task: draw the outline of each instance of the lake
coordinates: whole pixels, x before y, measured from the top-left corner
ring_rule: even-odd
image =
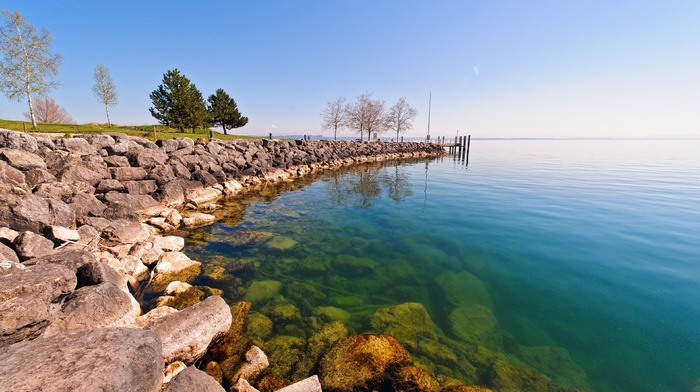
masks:
[[[232,274],[228,280],[199,282],[222,288],[228,301],[246,299],[252,302],[250,337],[270,355],[273,370],[288,377],[301,377],[307,369],[291,363],[284,351],[304,355],[304,342],[333,321],[340,321],[351,333],[382,332],[398,336],[422,368],[471,383],[493,382],[495,360],[507,364],[506,369],[531,369],[564,387],[609,391],[692,391],[700,385],[700,140],[472,140],[469,164],[449,156],[430,160],[366,165],[262,189],[259,194],[238,196],[217,212],[219,223],[192,231],[187,238],[187,255]]]

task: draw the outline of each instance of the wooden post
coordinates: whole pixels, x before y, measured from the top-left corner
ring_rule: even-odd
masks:
[[[269,133],[269,139],[272,139],[272,133]]]
[[[154,142],[158,139],[157,138],[156,128],[157,127],[153,126]]]
[[[466,164],[467,166],[469,161],[469,157],[470,139],[470,135],[468,135],[467,145],[466,156]]]

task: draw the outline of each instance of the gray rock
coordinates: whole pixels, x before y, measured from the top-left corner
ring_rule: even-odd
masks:
[[[163,149],[166,153],[170,153],[175,151],[178,150],[179,146],[179,142],[177,140],[171,139],[161,139],[163,140],[158,140],[156,141],[156,145]]]
[[[141,167],[113,167],[109,168],[112,178],[120,181],[134,181],[143,179],[148,175],[145,169]]]
[[[97,185],[104,177],[103,175],[86,167],[82,166],[72,166],[58,173],[57,177],[58,177],[60,181],[67,183],[83,182],[93,187]]]
[[[164,392],[190,392],[194,391],[201,392],[225,392],[225,390],[214,378],[193,366],[189,366],[184,370],[178,373],[170,382],[164,390]]]
[[[26,231],[21,233],[15,238],[14,243],[15,248],[20,260],[24,261],[49,254],[54,249],[54,242],[40,235],[30,231]]]
[[[121,243],[135,243],[144,241],[149,238],[150,234],[147,227],[139,222],[134,222],[123,220],[118,220],[113,222],[110,226],[103,230],[102,235],[106,240]]]
[[[107,207],[92,194],[82,193],[78,193],[73,197],[69,206],[75,213],[77,219],[83,218],[89,216],[93,216],[97,217],[101,216],[104,211]]]
[[[97,155],[97,150],[84,138],[75,137],[77,138],[69,138],[57,139],[55,143],[56,148],[63,149],[69,152],[80,156],[91,155]]]
[[[106,193],[114,191],[117,192],[122,192],[126,191],[126,188],[120,181],[112,179],[104,179],[97,185],[96,190],[97,193]]]
[[[31,195],[21,199],[18,204],[12,207],[12,216],[8,217],[7,226],[18,231],[26,231],[39,232],[48,226],[57,225],[67,227],[71,227],[74,225],[75,215],[72,209],[62,201],[54,198],[47,199],[36,195]]]
[[[41,336],[46,337],[64,333],[74,333],[98,328],[119,327],[133,327],[139,312],[133,305],[131,295],[125,292],[111,282],[105,282],[98,285],[82,287],[76,290],[66,298],[56,319],[49,324]]]
[[[322,392],[322,387],[319,380],[317,374],[310,377],[280,389],[275,392]]]
[[[28,260],[24,264],[29,266],[34,265],[60,265],[66,267],[75,274],[79,268],[85,264],[98,261],[94,253],[85,250],[65,249],[60,249],[44,256]]]
[[[57,245],[63,244],[64,242],[71,241],[76,241],[80,240],[80,236],[77,230],[75,230],[60,226],[50,226],[45,232],[46,236],[51,240]]]
[[[152,193],[157,191],[158,187],[155,180],[142,180],[138,181],[122,181],[127,190],[129,194],[136,195],[144,195]]]
[[[38,168],[43,169],[47,168],[46,164],[42,158],[34,153],[22,150],[14,149],[0,148],[0,159],[4,160],[11,166],[17,169],[25,171]]]
[[[14,240],[19,234],[18,232],[7,227],[0,227],[0,243],[10,246],[12,245]]]
[[[124,275],[119,273],[108,265],[97,261],[93,261],[84,264],[80,267],[78,269],[76,273],[77,279],[77,289],[86,286],[98,285],[105,282],[110,282],[112,283],[123,291],[128,290],[127,285],[127,281]]]
[[[27,181],[26,176],[23,172],[9,165],[3,161],[0,161],[0,183],[8,187],[9,188],[17,186],[21,187],[25,185],[30,185],[25,181]]]
[[[53,182],[58,181],[56,177],[47,170],[45,169],[34,169],[28,171],[24,173],[25,180],[28,187],[33,188],[37,185],[44,183]]]
[[[135,166],[141,167],[148,170],[153,168],[157,166],[165,164],[169,157],[165,152],[157,148],[147,148],[141,150],[128,152],[127,155],[132,165]]]
[[[159,339],[151,332],[140,329],[122,328],[102,328],[75,334],[67,334],[15,344],[0,352],[0,384],[4,390],[11,391],[128,391],[159,392],[162,385],[164,367]]]
[[[40,265],[36,266],[30,266],[23,269],[16,266],[7,269],[8,273],[0,274],[0,348],[27,339],[32,339],[39,335],[49,322],[55,312],[51,304],[74,290],[76,283],[75,274],[65,267],[58,265]]]
[[[19,258],[15,252],[12,248],[0,242],[0,259],[6,260],[19,263]]]
[[[136,222],[141,221],[141,214],[132,206],[128,204],[123,202],[117,203],[111,203],[103,213],[102,216],[103,217],[110,220],[126,220]]]
[[[105,195],[105,200],[111,203],[120,203],[125,204],[131,206],[137,210],[144,210],[153,207],[157,206],[159,204],[154,198],[149,195],[134,195],[114,192],[110,192]]]
[[[245,361],[235,374],[233,379],[241,378],[250,380],[254,379],[269,367],[269,362],[265,353],[257,346],[253,346],[245,355]]]
[[[22,132],[18,132],[2,129],[4,130],[0,130],[0,146],[12,149],[17,149],[26,151],[33,152],[37,150],[37,142],[35,138],[27,133]]]
[[[130,167],[130,163],[127,157],[120,155],[114,155],[112,156],[108,156],[103,158],[108,167]]]
[[[104,134],[82,134],[78,135],[74,135],[72,139],[81,138],[87,140],[92,147],[96,149],[101,149],[106,146],[110,146],[115,144],[115,140],[112,136]]]
[[[177,360],[187,363],[191,363],[203,356],[210,343],[225,334],[231,326],[232,318],[229,307],[221,297],[212,296],[197,304],[176,313],[169,314],[153,322],[148,329],[156,333],[163,343],[163,358],[166,364]]]

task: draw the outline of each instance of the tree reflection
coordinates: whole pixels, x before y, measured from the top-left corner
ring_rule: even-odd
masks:
[[[351,172],[331,178],[325,181],[327,187],[328,197],[331,202],[338,204],[356,206],[362,208],[371,207],[385,193],[387,197],[399,203],[412,194],[411,186],[408,174],[399,170],[398,164],[384,168],[378,164],[377,166],[362,166]],[[394,170],[390,170],[392,166]]]

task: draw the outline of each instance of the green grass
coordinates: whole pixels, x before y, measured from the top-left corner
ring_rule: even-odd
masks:
[[[68,135],[73,134],[99,133],[114,132],[146,138],[151,140],[160,139],[169,139],[175,137],[202,138],[209,139],[209,129],[200,129],[193,133],[190,129],[183,132],[161,125],[150,125],[128,126],[113,125],[109,127],[105,124],[89,123],[91,124],[62,124],[38,123],[38,130],[33,129],[30,122],[7,120],[0,119],[0,128],[18,131],[24,131],[26,126],[26,132],[57,133]],[[264,137],[262,136],[223,135],[219,133],[215,133],[216,139],[259,139]]]

